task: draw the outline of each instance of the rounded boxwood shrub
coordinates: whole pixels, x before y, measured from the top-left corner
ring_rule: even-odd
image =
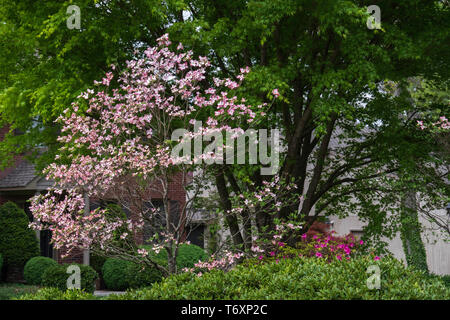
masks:
[[[183,244],[178,248],[177,263],[177,268],[179,272],[184,268],[190,268],[194,267],[194,264],[200,261],[204,261],[209,258],[208,254],[200,247],[196,245],[190,244]],[[157,260],[161,261],[165,265],[167,265],[167,253],[165,250],[161,250],[156,256]],[[147,246],[143,246],[149,251],[152,251],[151,247]]]
[[[29,259],[36,256],[39,256],[39,248],[35,232],[28,227],[29,220],[25,212],[12,202],[8,202],[0,206],[0,251],[3,256],[5,266],[7,270],[13,269],[22,268]]]
[[[162,273],[155,268],[141,266],[132,262],[114,258],[108,258],[103,266],[102,271],[103,277],[105,284],[108,289],[122,291],[131,288],[136,288],[148,286],[162,279]]]
[[[177,259],[177,268],[180,270],[184,268],[190,268],[194,267],[194,264],[200,261],[207,260],[209,257],[204,250],[200,247],[196,245],[189,244],[182,244],[179,248]]]
[[[393,258],[385,258],[380,261],[374,261],[372,257],[359,257],[350,260],[336,261],[329,263],[320,258],[295,258],[252,265],[248,266],[240,265],[228,272],[216,270],[199,275],[194,273],[185,273],[168,277],[159,283],[155,283],[152,287],[128,292],[121,296],[111,296],[110,299],[171,299],[176,300],[181,299],[204,300],[208,299],[231,300],[243,299],[248,300],[280,300],[284,299],[305,300],[340,299],[348,300],[355,299],[374,300],[381,299],[450,299],[450,291],[440,279],[431,279],[424,272],[405,267],[401,262]],[[370,289],[366,282],[372,274],[366,273],[370,265],[379,266],[381,273],[380,289]]]
[[[29,260],[26,264],[24,268],[24,277],[25,281],[29,284],[36,285],[41,285],[42,281],[42,276],[48,267],[59,265],[56,261],[50,258],[46,257],[38,256],[40,257],[34,257]]]
[[[102,268],[102,273],[105,284],[108,289],[113,290],[126,290],[129,286],[127,276],[127,270],[132,266],[132,262],[127,261],[115,258],[108,258],[105,262]]]
[[[126,271],[126,277],[128,285],[128,288],[138,288],[150,286],[154,283],[160,281],[163,277],[162,272],[155,268],[151,267],[145,267],[133,263],[133,264],[129,265]]]
[[[65,264],[63,265],[59,265],[48,267],[46,271],[42,274],[42,285],[46,287],[52,287],[57,288],[63,291],[67,290],[67,280],[71,274],[67,273],[67,269],[71,264]],[[95,288],[95,282],[98,277],[97,272],[91,267],[86,265],[74,264],[80,267],[81,275],[81,289],[86,291],[90,293],[94,292]]]

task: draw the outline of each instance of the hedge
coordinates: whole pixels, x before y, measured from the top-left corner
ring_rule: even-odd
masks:
[[[360,257],[349,260],[337,261],[328,264],[324,259],[316,258],[302,258],[281,260],[277,262],[247,266],[240,265],[226,273],[217,269],[199,276],[194,273],[187,273],[171,276],[149,288],[132,291],[120,296],[112,295],[108,299],[125,299],[138,300],[159,299],[180,300],[185,299],[200,300],[215,299],[238,300],[242,299],[255,300],[280,300],[289,299],[298,300],[349,299],[362,299],[366,300],[379,299],[450,299],[450,291],[440,279],[431,279],[424,272],[405,267],[401,262],[393,258],[386,258],[380,261],[375,261],[370,257]],[[366,282],[370,276],[366,271],[370,265],[376,265],[380,268],[381,278],[380,289],[369,289]]]
[[[0,251],[3,256],[4,263],[7,269],[12,268],[22,268],[29,259],[35,256],[39,256],[39,248],[35,232],[28,227],[29,220],[25,212],[12,202],[8,202],[1,206],[0,207]]]
[[[43,274],[42,279],[42,285],[46,287],[52,287],[57,288],[64,291],[67,289],[67,280],[71,275],[67,273],[67,269],[71,264],[66,264],[64,265],[58,265],[49,267]],[[81,289],[83,289],[89,293],[93,293],[95,289],[95,281],[98,277],[97,272],[91,267],[86,265],[74,264],[80,267],[81,275]]]
[[[41,285],[42,281],[42,277],[44,273],[49,267],[59,265],[56,261],[50,258],[46,257],[38,256],[40,257],[34,257],[29,260],[26,264],[24,268],[24,277],[25,281],[29,284],[36,285]]]
[[[99,299],[91,293],[89,293],[83,290],[69,289],[65,291],[61,291],[60,289],[52,287],[44,288],[39,290],[33,294],[25,294],[18,298],[12,300],[96,300]]]

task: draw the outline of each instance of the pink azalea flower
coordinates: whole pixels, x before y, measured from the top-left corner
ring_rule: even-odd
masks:
[[[319,258],[323,257],[321,256],[323,255],[319,252],[315,252],[317,253],[315,255]]]
[[[376,261],[380,260],[382,259],[378,256],[375,256],[374,259]]]
[[[278,98],[280,94],[279,93],[278,89],[274,89],[272,92],[272,93],[276,99],[277,98]]]

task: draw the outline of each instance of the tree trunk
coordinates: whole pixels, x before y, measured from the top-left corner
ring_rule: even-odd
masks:
[[[421,238],[421,227],[418,218],[416,192],[411,190],[406,193],[402,201],[401,220],[401,236],[404,252],[408,266],[413,266],[428,273],[428,270],[425,247]]]
[[[219,194],[222,207],[225,212],[225,219],[228,226],[230,230],[232,239],[235,246],[240,247],[242,246],[244,241],[241,234],[238,222],[236,217],[233,213],[229,212],[232,208],[232,205],[229,196],[223,171],[220,170],[216,175],[216,186]]]

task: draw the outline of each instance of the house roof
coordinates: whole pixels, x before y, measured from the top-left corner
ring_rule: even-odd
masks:
[[[13,188],[22,187],[26,187],[31,181],[37,177],[34,165],[29,162],[24,160],[7,175],[4,178],[0,179],[0,189]]]

